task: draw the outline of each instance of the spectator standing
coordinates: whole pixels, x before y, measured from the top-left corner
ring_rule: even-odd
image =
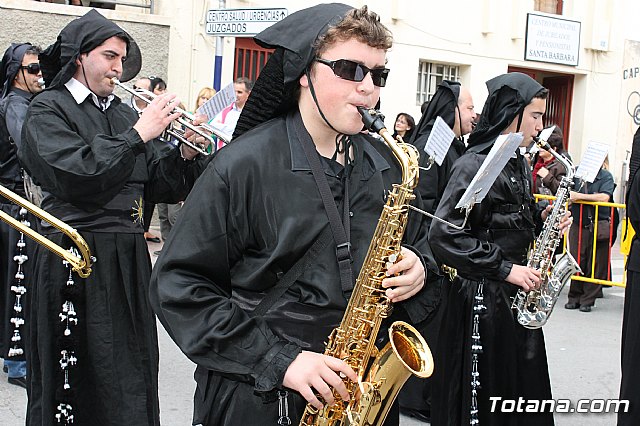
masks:
[[[593,270],[593,279],[610,280],[611,272],[609,259],[612,241],[610,238],[611,222],[616,218],[611,215],[611,207],[599,207],[597,217],[595,207],[590,205],[572,203],[571,210],[575,223],[569,233],[570,251],[578,262],[584,276],[590,277]],[[576,190],[570,192],[570,201],[607,202],[612,202],[615,185],[612,174],[608,170],[608,159],[605,159],[593,183],[576,181],[575,186]],[[596,298],[603,298],[602,285],[578,280],[571,280],[568,296],[568,301],[565,305],[565,309],[578,309],[582,312],[590,312],[594,306]],[[595,262],[593,258],[593,243],[596,221],[598,225],[598,235],[596,235]],[[613,234],[617,233],[614,228]]]
[[[245,77],[239,77],[234,82],[234,88],[236,100],[216,115],[210,123],[212,126],[230,138],[233,134],[240,115],[248,99],[253,87],[253,81]]]

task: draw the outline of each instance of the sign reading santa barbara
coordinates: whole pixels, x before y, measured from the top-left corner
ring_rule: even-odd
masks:
[[[206,33],[210,35],[221,36],[252,36],[257,34],[279,21],[285,18],[288,14],[287,8],[252,8],[250,9],[226,9],[208,10],[206,17]]]
[[[579,57],[581,22],[532,13],[527,13],[527,23],[525,47],[525,60],[553,63],[565,65],[577,66]]]

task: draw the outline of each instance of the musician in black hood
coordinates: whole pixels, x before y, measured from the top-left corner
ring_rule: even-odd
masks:
[[[117,25],[93,10],[64,26],[56,41],[39,57],[47,89],[35,98],[28,111],[19,156],[22,163],[43,190],[42,208],[78,230],[96,259],[91,275],[84,280],[71,273],[56,255],[38,245],[34,262],[37,266],[30,307],[29,377],[27,425],[64,424],[97,425],[160,425],[157,388],[158,353],[155,317],[150,307],[147,293],[151,264],[143,234],[143,200],[175,203],[185,197],[202,168],[195,151],[185,147],[161,154],[152,141],[180,114],[172,113],[175,95],[159,95],[140,116],[113,94],[115,77],[123,81],[131,80],[140,70],[141,56],[135,41]],[[59,246],[71,247],[71,240],[43,222],[42,231]]]
[[[418,148],[420,155],[420,164],[423,168],[420,172],[420,178],[416,191],[422,199],[424,211],[434,214],[439,203],[449,178],[453,164],[463,154],[465,147],[463,137],[472,131],[476,118],[472,96],[468,89],[456,82],[444,80],[438,87],[422,116],[410,142]],[[400,393],[399,399],[402,412],[423,421],[430,421],[431,379],[422,379],[411,377]],[[426,322],[419,327],[420,331],[427,340],[433,353],[437,353],[437,344],[438,332],[443,310],[441,306],[443,288],[448,289],[448,273],[442,275],[428,284],[434,287],[432,291],[433,297],[430,304],[432,312]],[[424,150],[437,117],[441,117],[446,124],[453,130],[455,136],[441,166],[434,162],[429,166],[429,156]],[[431,217],[425,216],[428,226],[432,223]]]
[[[21,142],[21,133],[28,106],[33,96],[43,90],[40,84],[41,74],[38,59],[40,48],[27,43],[12,43],[3,56],[0,68],[0,184],[22,197],[26,196],[22,172],[17,155],[17,148]],[[22,238],[22,243],[17,245],[21,237],[21,233],[6,223],[0,221],[0,269],[3,275],[0,279],[0,355],[4,360],[4,366],[8,374],[9,383],[26,387],[26,363],[24,351],[25,326],[24,326],[27,284],[31,278],[29,267],[34,262],[29,262],[35,243]],[[0,202],[0,209],[14,219],[35,225],[34,217],[26,212],[21,212],[21,207],[1,197]]]
[[[534,231],[547,214],[537,209],[531,191],[531,173],[523,156],[517,151],[502,170],[485,198],[473,207],[464,229],[458,230],[437,221],[432,222],[429,239],[437,259],[458,270],[448,294],[435,363],[432,415],[432,425],[465,425],[478,420],[481,425],[507,424],[512,425],[553,425],[552,413],[502,413],[500,403],[489,398],[550,400],[551,394],[542,329],[530,330],[519,325],[511,308],[512,298],[520,288],[530,290],[540,283],[540,272],[526,267],[528,249],[534,238]],[[524,137],[521,146],[527,146],[543,127],[547,90],[530,77],[519,73],[508,73],[489,80],[487,84],[489,95],[476,128],[469,138],[469,145],[464,155],[456,162],[436,214],[458,225],[463,223],[464,213],[455,207],[499,135],[512,132],[522,132]],[[565,218],[562,225],[566,230],[571,219]]]
[[[333,387],[342,399],[349,396],[339,374],[355,380],[355,373],[343,360],[323,354],[329,333],[340,324],[385,202],[384,198],[394,182],[400,182],[400,166],[384,143],[361,132],[362,120],[357,107],[374,107],[389,71],[385,66],[386,51],[391,45],[391,35],[374,12],[334,3],[315,6],[292,14],[255,37],[261,45],[276,49],[258,78],[236,126],[233,141],[220,150],[192,191],[154,269],[150,291],[152,304],[165,328],[187,356],[197,363],[194,422],[209,426],[236,425],[299,424],[307,401],[317,407],[334,402]],[[418,322],[425,318],[425,272],[436,270],[427,242],[422,216],[412,212],[404,234],[403,259],[389,268],[390,275],[402,271],[402,275],[384,278],[385,293],[394,303],[392,318]],[[399,424],[397,409],[388,415],[386,425]],[[308,253],[316,253],[304,267],[293,266]],[[318,247],[316,241],[329,241]]]

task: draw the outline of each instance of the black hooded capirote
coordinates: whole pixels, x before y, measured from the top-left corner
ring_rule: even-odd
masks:
[[[103,426],[130,425],[160,425],[158,395],[158,347],[155,316],[149,304],[148,291],[151,264],[143,231],[144,201],[175,203],[184,199],[203,167],[202,160],[185,161],[177,148],[163,152],[164,144],[153,140],[145,143],[133,127],[138,120],[138,114],[115,95],[98,100],[83,83],[73,78],[77,66],[75,59],[125,31],[93,10],[63,28],[56,42],[42,55],[41,66],[50,86],[32,100],[27,113],[19,154],[22,164],[43,190],[42,208],[78,231],[96,259],[90,277],[80,278],[70,272],[57,256],[38,245],[34,262],[36,268],[30,306],[28,365],[29,393],[27,425],[44,425],[67,422],[69,414],[74,416],[74,424]],[[129,49],[122,80],[132,78],[139,70],[140,56],[134,41],[127,36]],[[73,246],[69,238],[43,222],[40,230],[61,247]],[[74,355],[78,362],[68,367],[68,378],[60,367],[62,350]],[[60,317],[70,315],[67,302],[72,303],[77,325],[69,321],[69,336]],[[97,67],[86,67],[85,73],[98,73]],[[84,62],[94,60],[90,55]],[[71,411],[62,409],[71,405]]]
[[[486,82],[489,94],[476,127],[469,137],[467,151],[481,153],[487,153],[492,146],[496,138],[512,123],[515,118],[519,120],[516,132],[520,127],[520,123],[524,109],[538,93],[547,89],[526,74],[514,72],[499,76]]]
[[[544,340],[542,329],[528,330],[518,323],[511,307],[512,299],[520,288],[505,281],[514,265],[526,265],[528,249],[534,239],[535,227],[541,225],[540,214],[531,192],[531,171],[519,151],[505,166],[481,203],[475,204],[464,227],[459,230],[436,221],[431,224],[429,239],[437,259],[456,269],[458,276],[452,283],[447,294],[439,337],[433,380],[432,424],[457,426],[470,423],[472,401],[473,329],[474,315],[478,314],[480,339],[483,350],[477,357],[480,387],[477,400],[480,425],[553,425],[552,413],[504,413],[499,410],[491,413],[489,398],[497,396],[506,399],[551,399],[551,393]],[[534,80],[523,74],[510,73],[494,78],[487,83],[489,94],[476,130],[471,135],[467,152],[454,164],[449,181],[435,214],[460,226],[465,214],[455,207],[479,169],[495,139],[520,117],[524,109],[543,88]],[[486,309],[478,313],[473,309],[481,282]]]
[[[323,352],[328,335],[342,320],[354,283],[341,281],[335,241],[331,241],[264,314],[256,314],[255,308],[274,288],[330,225],[318,187],[311,170],[309,158],[317,158],[329,186],[328,203],[334,202],[348,231],[352,257],[351,269],[355,277],[362,266],[389,189],[400,180],[400,169],[390,150],[380,141],[362,133],[349,136],[353,150],[353,160],[346,168],[336,160],[319,155],[298,108],[298,98],[287,98],[299,84],[298,79],[312,63],[314,42],[329,26],[344,17],[352,8],[341,4],[324,4],[294,13],[256,37],[271,46],[278,46],[258,78],[236,128],[245,130],[216,154],[189,196],[155,266],[150,288],[151,302],[161,322],[184,353],[197,364],[193,423],[209,426],[260,426],[279,422],[279,407],[287,406],[287,416],[291,424],[299,424],[306,402],[300,394],[283,386],[285,372],[302,351]],[[403,241],[423,257],[430,274],[437,269],[426,240],[427,231],[419,214],[411,212]],[[426,318],[427,304],[422,291],[415,296],[395,305],[392,318],[418,322]],[[392,411],[386,420],[396,425],[400,416]]]
[[[0,82],[0,93],[1,91],[0,99],[6,97],[12,85],[12,83],[19,71],[22,64],[22,61],[27,50],[33,46],[29,43],[12,43],[8,49],[6,50],[0,63],[0,78],[2,79]]]
[[[107,19],[96,10],[92,9],[84,15],[70,22],[60,33],[55,43],[48,47],[39,57],[41,67],[46,86],[48,90],[64,85],[75,73],[77,68],[76,60],[81,54],[89,52],[100,45],[106,40],[117,35],[123,35],[127,41],[127,57],[123,64],[123,71],[119,81],[126,82],[135,77],[140,71],[142,63],[142,58],[140,50],[134,39],[115,23]]]
[[[233,135],[234,139],[238,136],[259,124],[265,122],[290,110],[297,105],[297,90],[299,85],[298,80],[304,73],[313,61],[315,52],[313,45],[320,35],[324,34],[330,26],[342,20],[353,7],[338,3],[318,5],[295,12],[287,17],[287,25],[273,25],[253,38],[261,47],[276,49],[259,75],[240,116]]]

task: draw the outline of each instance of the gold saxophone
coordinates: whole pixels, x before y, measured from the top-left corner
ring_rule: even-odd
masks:
[[[429,377],[433,370],[433,359],[426,341],[414,327],[402,321],[395,321],[389,329],[389,342],[379,351],[374,344],[383,319],[391,315],[392,305],[381,285],[387,268],[401,258],[401,243],[406,225],[410,201],[415,198],[413,192],[418,180],[418,153],[415,147],[401,141],[397,142],[389,135],[377,111],[358,108],[366,127],[380,133],[402,166],[402,182],[394,185],[388,196],[344,316],[339,327],[332,331],[324,354],[343,360],[352,367],[358,377],[358,383],[354,383],[345,377],[344,381],[351,398],[347,403],[334,391],[335,403],[320,410],[307,403],[300,426],[377,426],[383,423],[402,386],[412,374],[422,378]]]

